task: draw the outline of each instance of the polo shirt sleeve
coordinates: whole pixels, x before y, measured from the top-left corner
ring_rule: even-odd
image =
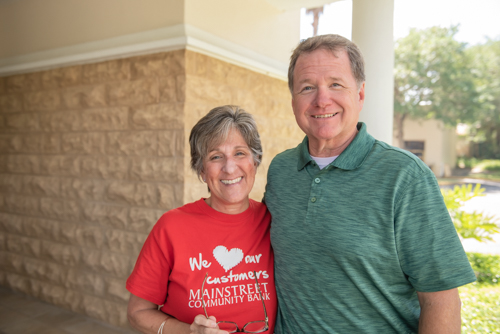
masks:
[[[420,292],[433,292],[451,289],[473,282],[476,278],[467,258],[443,200],[437,181],[430,170],[422,170],[420,174],[409,181],[399,200],[395,201],[395,229],[396,245],[402,269],[415,289]]]

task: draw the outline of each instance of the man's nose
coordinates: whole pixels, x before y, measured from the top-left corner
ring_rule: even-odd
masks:
[[[326,87],[319,87],[317,91],[315,102],[315,103],[319,108],[323,108],[331,104],[332,103],[331,99],[330,92]]]

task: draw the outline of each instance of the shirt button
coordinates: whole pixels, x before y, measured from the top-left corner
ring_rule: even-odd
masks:
[[[314,182],[316,183],[320,183],[320,178],[315,178]]]
[[[311,200],[311,202],[314,202],[312,203],[316,202],[316,198],[314,197],[312,197]]]

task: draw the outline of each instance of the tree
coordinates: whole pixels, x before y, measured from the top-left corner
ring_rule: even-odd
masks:
[[[477,97],[470,69],[470,56],[465,53],[466,44],[457,41],[453,38],[458,31],[458,26],[447,28],[433,27],[422,30],[411,29],[409,35],[398,40],[395,46],[395,66],[394,77],[395,81],[394,106],[395,125],[397,129],[397,136],[400,147],[404,147],[403,125],[407,117],[426,119],[433,118],[442,120],[445,124],[454,125],[460,122],[470,121],[474,113]]]
[[[482,152],[476,154],[478,158],[500,159],[500,40],[493,40],[489,39],[485,44],[476,45],[465,50],[473,61],[472,72],[479,96],[478,99],[478,108],[475,114],[474,120],[470,129],[474,141],[484,143]]]

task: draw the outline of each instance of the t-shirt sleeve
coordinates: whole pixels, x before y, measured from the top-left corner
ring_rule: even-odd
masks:
[[[444,202],[436,180],[431,171],[425,171],[408,184],[399,201],[395,201],[395,228],[397,249],[402,269],[416,290],[422,292],[433,292],[446,290],[458,287],[472,282],[476,279]]]
[[[171,270],[168,258],[168,245],[164,245],[167,241],[161,237],[165,235],[162,231],[162,218],[154,227],[145,242],[137,260],[133,271],[127,280],[126,285],[127,290],[138,297],[145,299],[158,305],[162,305],[166,299],[169,275]]]

